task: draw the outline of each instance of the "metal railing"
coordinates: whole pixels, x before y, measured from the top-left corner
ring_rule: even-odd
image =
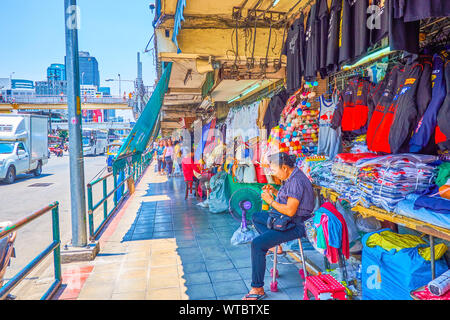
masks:
[[[7,227],[0,232],[0,240],[15,232],[32,221],[42,216],[51,210],[52,214],[52,220],[53,240],[51,244],[40,253],[36,257],[14,276],[4,285],[0,289],[0,300],[5,299],[12,290],[46,258],[49,254],[53,252],[54,268],[55,280],[50,287],[41,298],[42,301],[52,297],[61,285],[61,269],[60,246],[59,215],[59,202],[55,202],[39,210]]]
[[[67,104],[67,96],[27,96],[23,97],[17,96],[7,97],[4,102],[7,103],[37,104]],[[81,96],[80,99],[81,103],[106,104],[128,104],[130,100],[128,97],[101,97],[85,96]]]
[[[127,187],[125,192],[125,184],[131,177],[136,184],[140,178],[141,178],[145,170],[149,165],[151,161],[151,153],[147,153],[140,158],[140,160],[124,169],[116,174],[110,173],[94,181],[87,184],[88,216],[89,232],[90,240],[95,240],[104,227],[116,210],[126,198],[129,194],[130,190]],[[102,198],[94,204],[93,195],[93,187],[102,182]],[[103,208],[103,218],[99,225],[95,228],[94,218],[95,211],[101,207]],[[114,181],[114,189],[108,192],[108,178],[113,177]],[[108,201],[113,195],[113,207],[108,212]],[[118,181],[122,175],[123,181]],[[125,178],[125,172],[127,172],[127,176]]]

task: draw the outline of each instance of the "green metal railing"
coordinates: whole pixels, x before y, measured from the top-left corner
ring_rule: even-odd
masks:
[[[95,240],[104,227],[116,210],[126,198],[129,194],[128,187],[124,193],[126,183],[131,177],[136,184],[140,178],[141,178],[145,170],[150,165],[152,153],[147,153],[141,157],[139,161],[130,165],[116,174],[110,173],[92,182],[87,185],[88,214],[89,232],[90,240]],[[102,198],[94,204],[93,195],[93,187],[102,182]],[[95,229],[94,217],[95,211],[101,207],[103,207],[103,218],[98,227]],[[108,192],[108,178],[112,177],[114,180],[114,188]],[[108,200],[113,196],[113,207],[108,212]],[[119,182],[120,176],[124,177],[122,181]],[[127,175],[125,178],[125,171]]]
[[[8,236],[12,233],[15,232],[32,221],[51,211],[52,213],[52,218],[53,240],[51,244],[34,258],[34,259],[15,275],[4,285],[0,289],[0,299],[5,299],[12,290],[50,254],[53,252],[54,268],[55,280],[50,287],[41,298],[42,301],[52,297],[61,285],[61,269],[60,246],[59,215],[59,202],[55,202],[39,210],[7,227],[0,232],[0,240]]]

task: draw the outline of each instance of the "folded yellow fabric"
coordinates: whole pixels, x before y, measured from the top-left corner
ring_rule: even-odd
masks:
[[[391,231],[382,231],[384,232],[374,234],[370,236],[367,242],[367,247],[372,247],[379,246],[388,251],[394,249],[398,251],[402,249],[415,247],[421,244],[426,244],[426,242],[419,237],[414,235],[404,234],[398,234]],[[444,244],[435,245],[435,260],[440,259],[444,255],[447,250],[447,246]],[[424,259],[429,261],[431,257],[431,253],[430,246],[426,248],[419,248],[418,251],[419,253]]]

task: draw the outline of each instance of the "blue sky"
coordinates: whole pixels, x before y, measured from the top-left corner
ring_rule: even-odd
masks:
[[[150,0],[77,0],[80,10],[79,51],[87,51],[98,59],[101,85],[110,87],[113,95],[118,95],[118,82],[103,82],[109,78],[117,78],[119,72],[122,80],[135,80],[137,71],[136,62],[137,51],[141,52],[141,60],[143,64],[143,76],[145,85],[154,85],[155,69],[152,53],[142,53],[153,32],[152,22],[154,15],[149,8]],[[13,78],[29,79],[35,81],[44,80],[46,76],[46,69],[52,63],[64,63],[65,49],[64,16],[64,0],[0,0],[0,78],[9,77],[10,73],[15,72]],[[133,84],[128,82],[122,82],[122,91],[133,91]]]

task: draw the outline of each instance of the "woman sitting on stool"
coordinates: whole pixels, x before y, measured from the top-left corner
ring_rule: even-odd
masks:
[[[267,185],[263,187],[262,199],[269,204],[273,211],[291,218],[291,226],[288,230],[280,231],[268,228],[267,223],[269,216],[269,212],[261,212],[253,216],[253,222],[256,229],[260,235],[253,240],[251,247],[252,271],[252,290],[242,299],[247,300],[259,300],[265,297],[264,284],[264,278],[266,267],[266,254],[268,250],[282,243],[301,238],[306,235],[304,221],[311,217],[314,206],[314,191],[311,183],[302,171],[295,166],[295,156],[290,156],[285,153],[279,153],[269,156],[270,168],[274,176],[280,179],[283,183],[278,192],[272,185]]]

